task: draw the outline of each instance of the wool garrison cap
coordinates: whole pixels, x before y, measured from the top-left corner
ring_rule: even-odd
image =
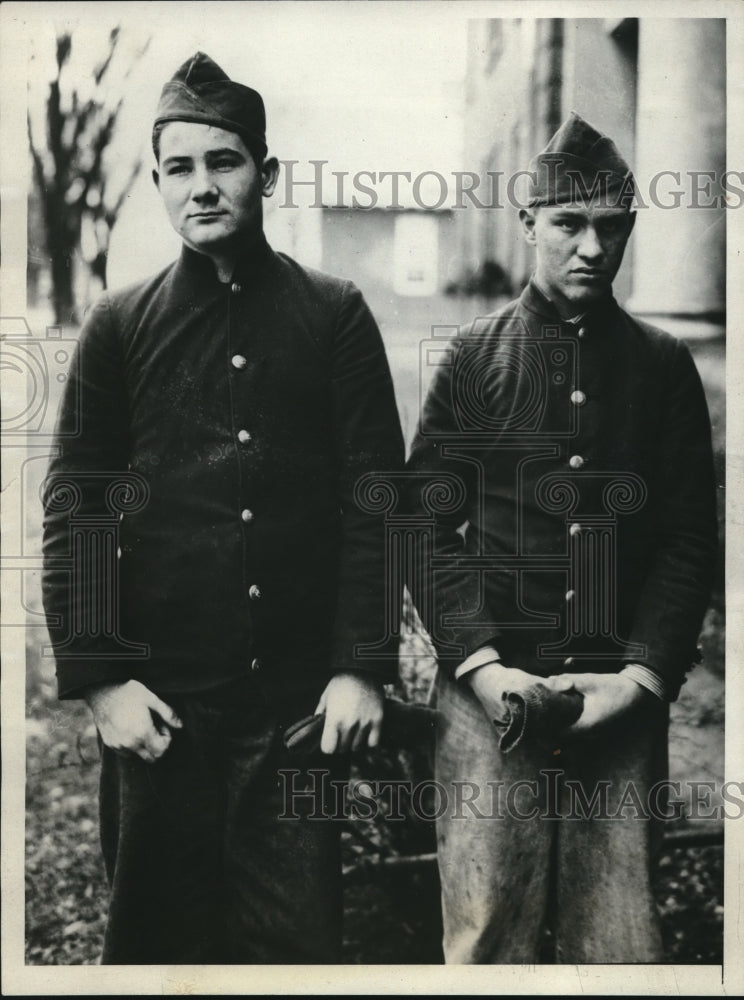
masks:
[[[575,112],[571,113],[545,147],[530,163],[530,180],[529,203],[531,207],[586,200],[597,197],[608,206],[630,207],[635,194],[634,180],[630,168],[611,139],[598,131]]]
[[[197,122],[215,126],[238,134],[252,151],[259,152],[262,159],[268,151],[265,138],[266,124],[264,104],[259,92],[229,79],[226,73],[206,54],[198,51],[193,57],[185,61],[163,88],[156,114],[154,127],[173,121]]]

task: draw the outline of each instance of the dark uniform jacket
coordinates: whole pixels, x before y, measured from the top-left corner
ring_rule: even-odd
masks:
[[[576,323],[563,322],[553,306],[531,282],[520,297],[497,314],[477,320],[444,350],[422,412],[409,463],[410,504],[422,523],[431,522],[431,557],[419,548],[420,576],[411,582],[415,600],[435,643],[442,667],[450,671],[482,645],[493,644],[504,663],[545,676],[566,671],[615,670],[632,661],[654,670],[672,699],[696,655],[696,642],[711,589],[717,543],[714,478],[709,419],[702,386],[688,348],[681,341],[626,314],[609,295]]]
[[[263,243],[239,262],[232,284],[219,283],[211,260],[184,247],[179,261],[151,280],[103,298],[92,311],[81,334],[58,420],[58,454],[51,462],[45,490],[43,597],[57,657],[60,696],[75,696],[88,683],[136,678],[160,693],[209,688],[253,669],[277,690],[318,687],[334,671],[359,667],[388,676],[396,658],[359,659],[356,645],[380,642],[384,626],[384,525],[354,502],[354,485],[364,473],[400,468],[403,460],[401,433],[389,370],[378,328],[359,291],[350,283],[302,267]],[[110,514],[112,476],[123,471],[134,477],[133,486],[119,488],[118,580],[94,580],[95,599],[85,574],[102,574],[100,560],[77,558],[72,574],[69,569],[71,531]],[[100,625],[107,601],[121,609],[116,627]],[[79,484],[79,501],[72,512],[64,497],[71,478]],[[121,640],[145,647],[145,655],[129,655]]]

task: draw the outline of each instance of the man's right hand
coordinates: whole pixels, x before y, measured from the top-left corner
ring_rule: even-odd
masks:
[[[503,697],[503,692],[522,692],[541,680],[545,683],[544,679],[516,668],[509,668],[500,663],[488,663],[467,673],[463,679],[468,681],[473,691],[479,699],[491,721],[501,721],[507,712]]]
[[[172,737],[171,728],[181,728],[183,724],[173,710],[144,685],[134,679],[120,683],[95,685],[87,689],[84,697],[92,711],[96,726],[105,745],[114,751],[135,754],[148,763],[153,763],[162,756],[169,747]]]

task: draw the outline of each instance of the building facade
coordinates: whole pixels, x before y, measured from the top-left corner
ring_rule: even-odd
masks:
[[[490,206],[460,212],[459,251],[471,272],[488,260],[503,266],[518,289],[529,277],[533,257],[521,237],[518,218],[519,189],[508,183],[544,145],[572,109],[611,137],[634,169],[639,190],[638,219],[616,287],[617,298],[637,314],[688,337],[721,334],[725,315],[725,202],[720,180],[726,168],[726,38],[724,18],[563,19],[477,19],[469,22],[465,109],[465,165],[481,178],[490,177]],[[734,192],[729,207],[741,200]]]

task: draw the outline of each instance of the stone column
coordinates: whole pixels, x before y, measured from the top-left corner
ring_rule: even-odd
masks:
[[[634,235],[633,292],[627,308],[671,330],[688,336],[711,334],[722,321],[725,308],[725,208],[721,207],[720,177],[725,169],[725,22],[723,18],[689,19],[647,19],[639,22],[638,89],[635,172],[642,198],[650,206],[639,210]],[[663,171],[679,172],[679,178],[666,174],[657,184],[656,199],[669,209],[652,204],[653,179]],[[716,179],[690,176],[694,172],[715,171]]]

